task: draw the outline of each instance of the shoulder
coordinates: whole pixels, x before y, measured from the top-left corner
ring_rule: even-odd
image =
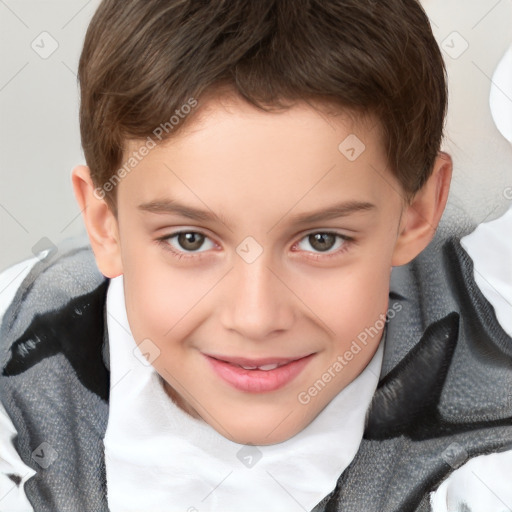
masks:
[[[76,312],[73,301],[80,300],[89,292],[105,285],[105,278],[98,272],[90,246],[83,238],[66,240],[59,247],[13,265],[0,273],[0,369],[0,454],[0,497],[2,510],[31,511],[32,507],[25,493],[25,481],[29,487],[34,483],[31,478],[38,474],[32,467],[30,448],[34,443],[24,441],[25,419],[34,414],[33,405],[39,391],[19,392],[19,390],[37,390],[31,377],[23,378],[23,372],[30,368],[35,369],[38,361],[56,352],[48,351],[48,346],[55,342],[63,328],[62,318],[55,316],[60,312],[65,312],[71,305]],[[37,351],[41,352],[41,345],[46,345],[40,358],[33,356]],[[39,386],[44,389],[44,382],[38,379]],[[60,351],[65,349],[59,339]]]
[[[2,320],[0,333],[2,350],[0,361],[5,362],[5,350],[10,338],[19,336],[35,317],[61,308],[72,299],[90,292],[106,280],[97,268],[92,250],[86,239],[82,237],[68,239],[50,251],[45,251],[32,258],[12,266],[3,272],[0,277],[0,316]]]
[[[450,510],[470,510],[474,512],[501,512],[505,507],[512,507],[512,488],[510,484],[512,477],[512,445],[507,450],[496,453],[490,453],[471,458],[462,450],[464,464],[456,469],[431,495],[431,504],[433,512],[446,512]],[[460,244],[471,260],[473,277],[478,289],[491,306],[497,322],[508,336],[512,338],[512,265],[512,207],[504,215],[490,222],[480,224],[474,231],[460,240]],[[503,394],[509,407],[512,403],[512,391],[504,387]],[[509,373],[512,372],[511,364],[506,364]],[[512,349],[512,339],[508,337],[507,341]]]
[[[382,475],[382,489],[391,485],[387,479],[403,478],[404,498],[390,497],[390,503],[402,499],[403,506],[411,500],[443,499],[441,494],[448,488],[450,496],[468,486],[475,490],[473,470],[479,476],[478,468],[491,460],[502,470],[502,482],[510,481],[507,451],[512,449],[512,402],[506,391],[512,389],[512,332],[508,329],[506,319],[511,317],[512,281],[509,268],[503,270],[512,259],[512,245],[502,242],[512,231],[512,216],[509,211],[504,219],[482,225],[467,236],[453,236],[430,248],[407,267],[398,268],[391,289],[390,300],[401,306],[389,320],[384,342],[385,356],[381,379],[369,412],[368,421],[360,464],[378,472],[384,460],[393,467],[390,477]],[[347,482],[360,478],[357,460],[351,475],[346,476]],[[500,314],[501,302],[508,308],[508,313]],[[484,480],[496,481],[498,488],[500,480],[491,475]],[[477,249],[483,245],[493,258]],[[494,285],[486,289],[481,283],[490,281]],[[464,470],[459,463],[473,461]],[[485,242],[480,237],[485,230],[487,237]],[[460,510],[449,506],[447,510]],[[483,457],[493,454],[490,460]]]
[[[39,255],[36,259],[23,262],[7,270],[5,280],[8,284],[6,297],[2,297],[2,307],[5,311],[0,326],[0,360],[2,389],[0,395],[8,412],[6,401],[7,387],[16,386],[13,381],[4,379],[23,374],[43,361],[57,355],[65,359],[85,387],[106,400],[108,374],[105,359],[104,321],[106,293],[109,281],[99,272],[90,245],[82,239],[73,237],[48,253]],[[36,374],[32,371],[29,378],[34,379]],[[82,361],[88,361],[87,366]]]

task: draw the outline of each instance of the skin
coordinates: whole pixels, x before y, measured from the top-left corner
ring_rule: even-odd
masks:
[[[387,168],[378,122],[330,114],[303,102],[283,112],[265,113],[234,97],[209,99],[200,115],[175,136],[152,150],[117,186],[117,217],[95,193],[88,168],[80,165],[73,170],[73,184],[100,271],[109,278],[123,274],[128,321],[137,344],[148,338],[161,352],[153,363],[170,398],[198,421],[204,421],[230,440],[243,444],[269,445],[287,440],[305,428],[339,392],[364,370],[381,341],[382,328],[307,405],[297,398],[318,380],[365,328],[378,325],[388,309],[389,277],[393,266],[406,264],[431,241],[446,203],[452,171],[451,157],[440,152],[430,179],[408,204],[399,183]],[[254,394],[235,389],[215,375],[203,353],[253,358],[314,356],[299,376],[279,390]],[[171,199],[214,214],[214,220],[194,220],[175,213],[142,210],[140,205]],[[365,202],[374,206],[328,219],[297,225],[294,216],[317,211],[337,203]],[[355,134],[367,148],[352,162],[337,148],[349,134]],[[264,251],[250,264],[236,252],[246,237],[252,237]],[[321,247],[310,235],[327,232],[338,234]],[[193,243],[171,236],[180,231],[203,234]],[[131,141],[127,155],[142,143]]]

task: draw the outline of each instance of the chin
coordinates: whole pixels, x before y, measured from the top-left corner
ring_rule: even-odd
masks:
[[[276,414],[275,417],[266,416],[264,421],[261,415],[257,418],[245,416],[244,421],[239,422],[227,421],[221,421],[222,429],[218,424],[210,423],[221,435],[236,443],[246,445],[256,445],[261,446],[277,444],[292,438],[307,426],[299,422],[294,414],[287,415]]]
[[[247,430],[238,434],[240,435],[234,434],[229,439],[234,442],[243,445],[264,446],[278,444],[283,442],[294,436],[298,432],[286,432],[276,435],[272,434],[268,435],[266,430],[262,432],[260,428],[259,431],[254,433],[248,433]]]

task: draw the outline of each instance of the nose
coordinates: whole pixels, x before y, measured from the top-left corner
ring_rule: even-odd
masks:
[[[280,331],[285,331],[291,328],[295,316],[293,304],[295,296],[281,275],[270,267],[270,262],[265,256],[265,251],[256,261],[249,263],[240,258],[236,262],[227,283],[228,289],[226,293],[227,300],[222,302],[225,306],[222,315],[222,321],[225,328],[237,332],[246,339],[263,340],[275,335]]]

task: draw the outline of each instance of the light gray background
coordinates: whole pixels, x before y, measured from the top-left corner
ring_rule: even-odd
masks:
[[[46,238],[56,244],[68,237],[85,233],[79,211],[71,190],[70,173],[74,166],[85,163],[80,144],[78,118],[78,93],[76,70],[86,28],[100,0],[0,0],[0,235],[0,271],[14,263],[33,256],[33,248],[41,245],[41,239]],[[445,223],[489,221],[501,215],[511,204],[504,191],[512,185],[512,147],[498,131],[492,120],[489,105],[489,94],[493,72],[498,62],[512,42],[512,0],[424,0],[423,4],[430,18],[434,32],[440,45],[451,52],[452,56],[443,51],[449,74],[450,104],[444,149],[454,158],[455,173]],[[41,52],[50,50],[51,40],[42,32],[48,32],[59,47],[45,60],[30,45],[39,45]],[[462,48],[465,40],[469,46],[460,56],[454,57]]]

